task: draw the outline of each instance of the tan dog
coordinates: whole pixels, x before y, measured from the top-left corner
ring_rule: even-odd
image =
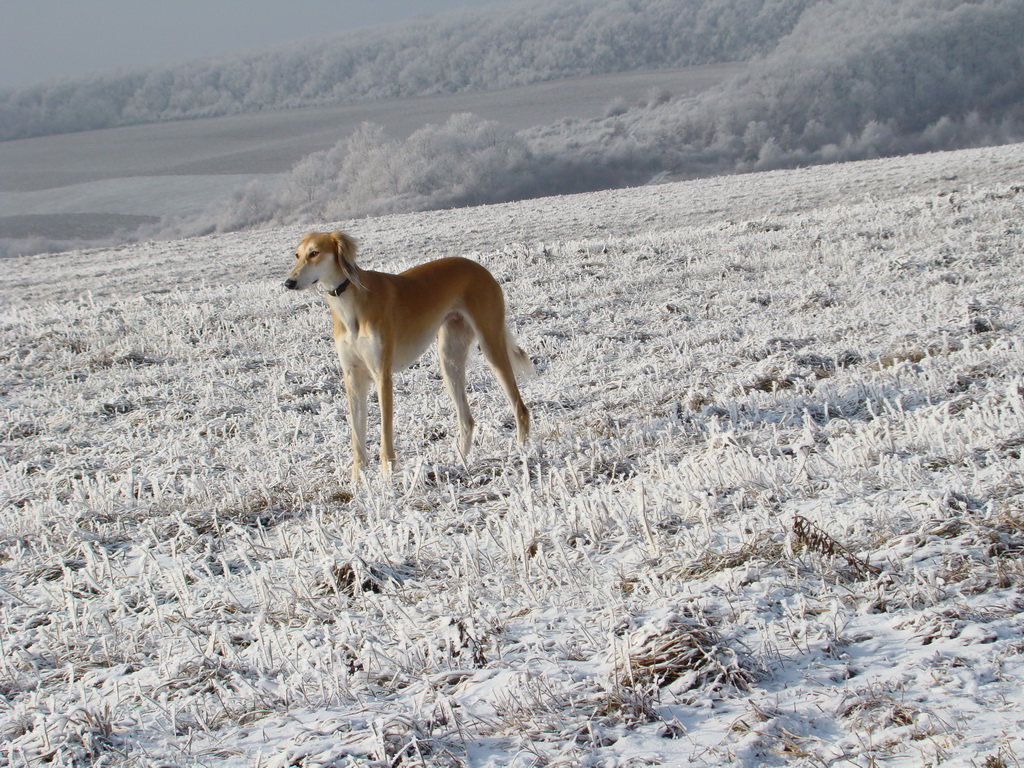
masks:
[[[437,333],[443,379],[457,412],[459,424],[459,450],[464,458],[470,451],[474,423],[466,396],[466,359],[475,337],[513,407],[519,443],[526,441],[531,418],[517,387],[516,374],[533,371],[527,354],[515,344],[506,325],[504,299],[500,286],[486,268],[470,260],[457,257],[436,260],[395,275],[365,270],[356,266],[356,243],[346,234],[338,232],[307,234],[296,248],[297,263],[284,283],[288,289],[302,289],[320,282],[333,319],[335,346],[344,376],[353,440],[353,484],[358,483],[360,472],[366,462],[367,397],[371,381],[375,382],[381,411],[381,466],[385,474],[396,459],[393,444],[393,372],[406,368],[416,361]]]

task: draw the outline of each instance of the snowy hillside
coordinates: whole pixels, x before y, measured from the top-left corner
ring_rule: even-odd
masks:
[[[638,0],[525,0],[492,4],[368,29],[353,29],[344,9],[326,10],[321,24],[304,39],[282,48],[130,72],[115,72],[15,89],[0,89],[0,140],[92,130],[114,126],[386,99],[504,89],[565,78],[738,62],[767,52],[798,23],[804,10],[822,0]]]
[[[479,359],[469,383],[480,434],[466,467],[455,456],[454,419],[432,354],[396,380],[396,446],[402,466],[394,481],[348,486],[348,430],[323,301],[281,289],[298,229],[260,231],[3,261],[0,350],[0,506],[0,763],[57,765],[267,766],[1018,765],[1023,757],[1024,463],[1024,144],[339,223],[361,241],[363,266],[392,271],[437,255],[468,254],[488,266],[504,284],[515,332],[539,371],[522,385],[535,425],[529,447],[517,451],[506,401]]]

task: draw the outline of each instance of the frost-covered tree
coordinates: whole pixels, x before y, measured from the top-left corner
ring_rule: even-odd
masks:
[[[750,61],[746,72],[720,87],[700,95],[569,128],[554,136],[550,130],[530,132],[530,143],[564,164],[587,148],[606,145],[608,132],[617,121],[633,140],[633,168],[652,167],[686,176],[862,158],[1024,139],[1024,2],[1012,0],[837,0],[817,3],[806,9],[791,33],[783,37],[771,53]],[[614,152],[588,156],[604,175],[625,183],[620,155]]]

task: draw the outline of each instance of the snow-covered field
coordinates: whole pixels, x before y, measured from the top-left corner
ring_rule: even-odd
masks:
[[[1019,765],[1024,756],[1024,506],[1024,145],[1006,147],[684,183],[483,208],[338,222],[362,241],[364,267],[392,270],[438,255],[470,254],[491,268],[506,288],[513,326],[539,372],[522,386],[535,420],[530,446],[516,449],[508,405],[479,359],[470,376],[479,436],[467,467],[455,458],[454,419],[432,354],[397,380],[397,477],[348,487],[348,431],[325,308],[316,295],[280,289],[299,231],[256,232],[3,261],[0,468],[0,762],[63,766],[614,765]]]

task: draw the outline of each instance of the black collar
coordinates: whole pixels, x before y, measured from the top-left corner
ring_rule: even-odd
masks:
[[[350,280],[346,279],[344,282],[339,285],[333,290],[327,292],[327,295],[334,297],[339,297],[347,288],[350,284]]]

